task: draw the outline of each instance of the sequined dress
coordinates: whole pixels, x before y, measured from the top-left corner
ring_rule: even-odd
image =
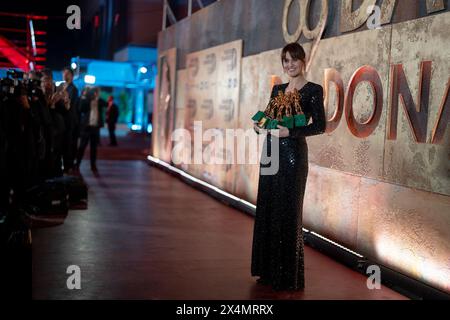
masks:
[[[271,141],[279,142],[279,169],[275,174],[267,175],[261,173],[261,169],[271,165],[260,163],[258,190],[252,249],[251,275],[260,277],[259,282],[270,285],[275,290],[301,290],[305,287],[304,272],[304,261],[302,219],[303,201],[308,172],[308,147],[305,137],[324,133],[326,121],[323,100],[323,88],[319,85],[308,81],[298,92],[302,108],[308,122],[312,117],[312,122],[306,126],[289,129],[289,137],[279,138],[269,133],[264,141],[263,152],[271,156]],[[279,90],[284,93],[288,83],[275,85],[272,91],[271,99],[277,95]]]

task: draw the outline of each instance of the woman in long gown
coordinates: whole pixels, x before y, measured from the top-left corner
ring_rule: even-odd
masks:
[[[252,276],[259,276],[258,282],[264,284],[272,286],[274,290],[303,290],[305,285],[304,274],[304,262],[302,218],[303,201],[308,171],[308,147],[305,137],[324,133],[326,124],[325,113],[323,103],[323,89],[320,85],[307,81],[304,76],[305,58],[305,53],[302,47],[297,43],[290,43],[283,48],[281,58],[284,72],[288,74],[290,82],[273,86],[271,99],[277,96],[281,90],[284,94],[298,94],[302,110],[306,117],[307,126],[290,128],[278,126],[277,133],[273,134],[268,130],[264,145],[263,156],[266,151],[273,161],[279,161],[279,170],[274,174],[261,174],[261,169],[272,165],[260,163],[260,169],[256,213],[254,228],[252,253],[251,272]],[[279,159],[271,154],[271,142],[279,144]],[[254,129],[258,134],[264,131],[255,124]],[[312,117],[312,124],[308,123]]]

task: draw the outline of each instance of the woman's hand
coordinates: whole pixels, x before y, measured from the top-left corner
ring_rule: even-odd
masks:
[[[260,128],[257,124],[257,122],[254,122],[254,126],[253,127],[256,133],[257,132],[258,134],[262,134],[267,133],[267,129]]]
[[[289,135],[289,129],[286,127],[279,125],[277,127],[279,131],[279,137],[281,138],[288,137]]]

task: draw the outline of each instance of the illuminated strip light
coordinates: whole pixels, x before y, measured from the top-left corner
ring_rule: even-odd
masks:
[[[247,201],[246,201],[216,187],[204,181],[194,177],[187,173],[159,159],[153,157],[149,155],[147,158],[149,160],[165,167],[172,171],[176,172],[184,177],[215,191],[238,202],[242,203],[256,210],[256,206]]]
[[[249,202],[237,197],[214,186],[204,181],[194,177],[186,172],[167,163],[157,158],[148,155],[147,158],[149,160],[165,167],[172,171],[173,171],[191,180],[209,188],[236,201],[240,202],[256,210],[256,206]],[[302,228],[303,231],[309,233],[318,237],[346,251],[360,258],[363,258],[363,256],[321,235],[315,232],[309,230],[305,228]]]
[[[363,256],[341,245],[323,236],[312,231],[309,231],[309,233],[318,237],[340,248],[348,252],[361,258],[363,258]]]
[[[33,52],[33,55],[36,56],[37,54],[36,45],[35,34],[34,29],[33,22],[30,18],[29,23],[31,38],[31,40]]]
[[[0,16],[7,16],[12,17],[25,18],[37,20],[47,20],[48,18],[48,16],[42,16],[26,14],[8,13],[4,12],[0,12]]]

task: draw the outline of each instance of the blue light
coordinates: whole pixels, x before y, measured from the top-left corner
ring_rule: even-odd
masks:
[[[139,88],[140,89],[136,89],[135,102],[135,111],[134,118],[133,122],[137,125],[139,125],[141,129],[144,124],[145,127],[144,118],[144,103],[145,101],[144,90]]]
[[[71,63],[71,67],[74,71],[77,67],[77,64],[74,62]]]
[[[140,68],[139,71],[140,73],[145,74],[148,72],[148,69],[144,66]]]
[[[132,126],[131,124],[131,130],[134,131],[138,131],[142,129],[142,126],[137,124],[133,124]]]
[[[152,133],[152,125],[150,122],[147,127],[147,131],[148,133]]]

